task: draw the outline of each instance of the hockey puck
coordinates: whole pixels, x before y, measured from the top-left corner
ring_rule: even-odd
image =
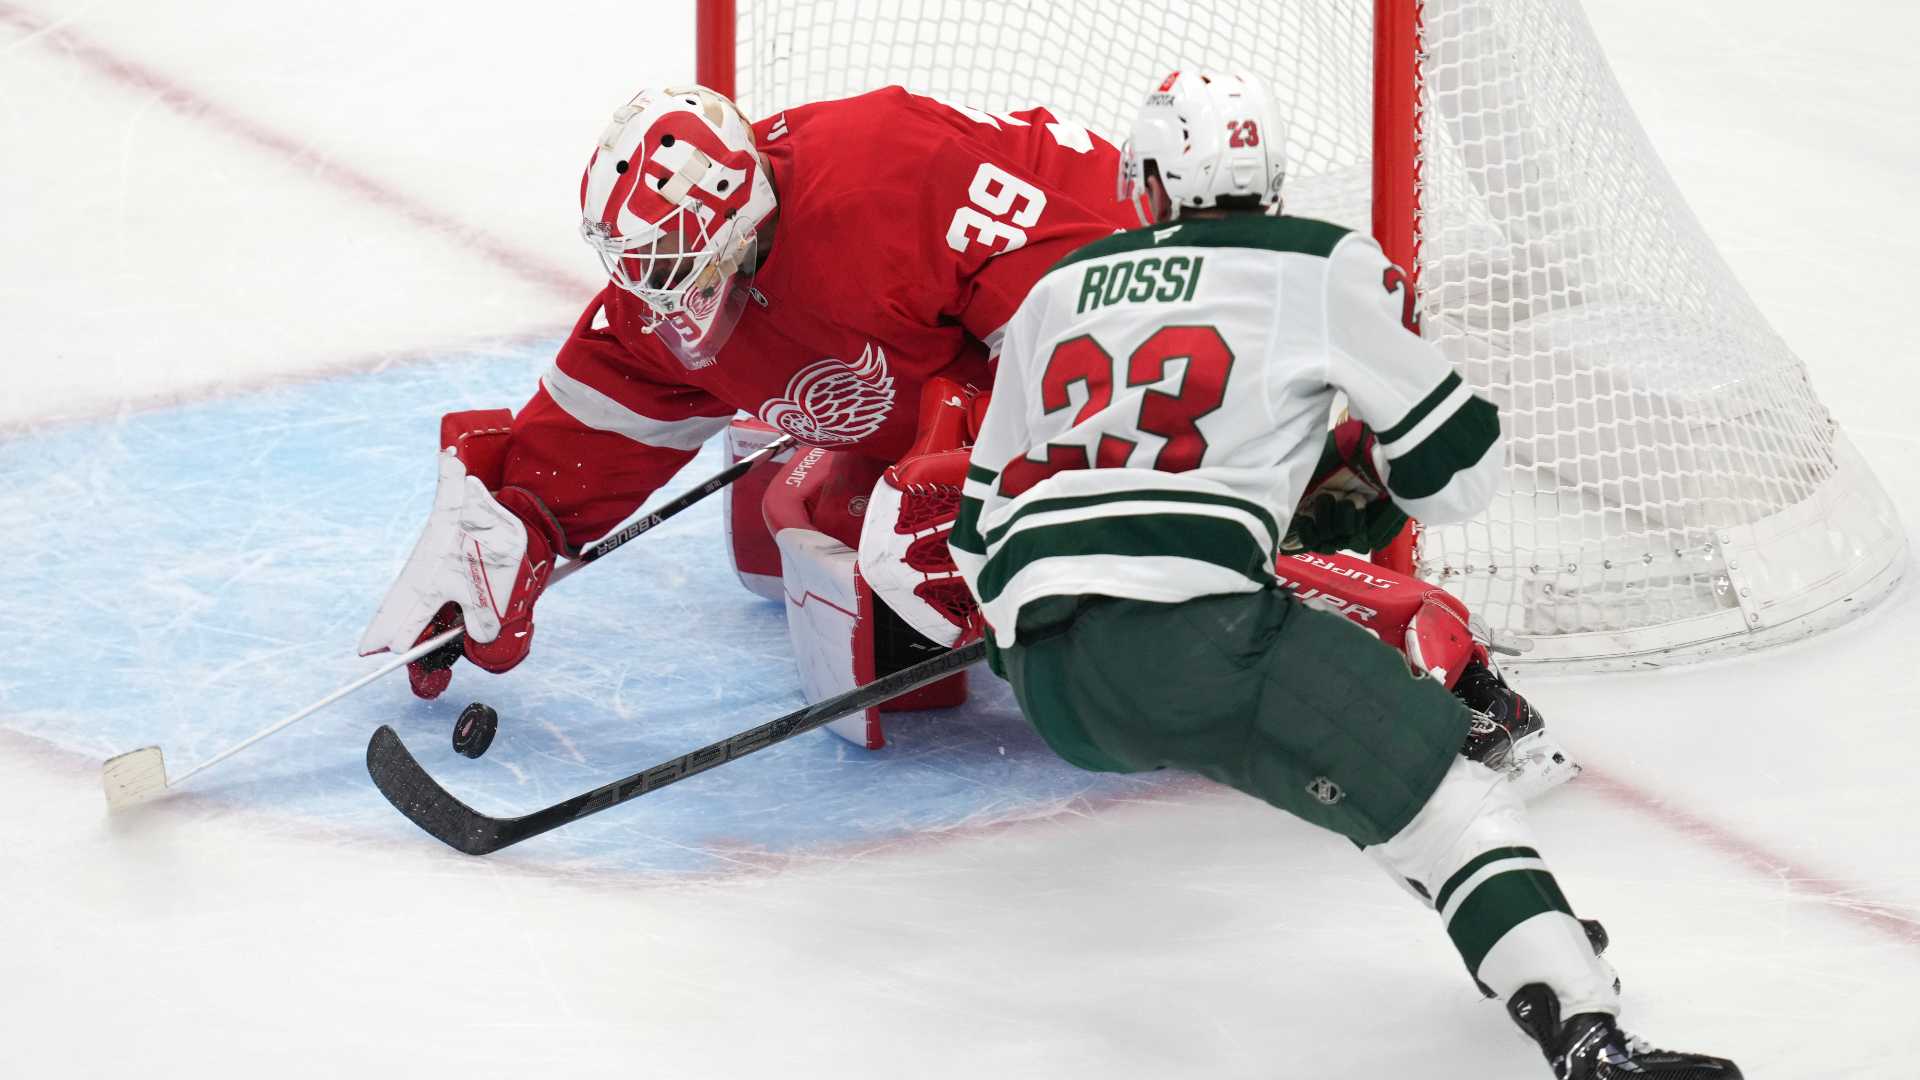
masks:
[[[476,759],[482,756],[490,746],[497,730],[498,720],[496,711],[485,703],[475,702],[464,708],[453,729],[452,744],[455,751],[466,757]]]

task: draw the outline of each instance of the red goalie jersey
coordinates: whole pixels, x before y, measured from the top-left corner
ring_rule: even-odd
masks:
[[[1139,220],[1116,196],[1117,152],[1112,145],[1043,107],[995,116],[894,89],[794,108],[754,124],[754,143],[769,162],[779,210],[745,313],[711,365],[690,370],[643,328],[643,302],[612,284],[593,299],[531,401],[514,419],[503,481],[536,494],[559,522],[561,550],[575,550],[617,525],[741,409],[810,444],[892,462],[913,443],[921,387],[937,374],[985,389],[1000,334],[1032,284],[1066,253]]]

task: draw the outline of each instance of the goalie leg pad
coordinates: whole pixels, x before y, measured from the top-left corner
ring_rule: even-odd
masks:
[[[1278,558],[1276,566],[1278,581],[1308,607],[1323,609],[1352,621],[1392,647],[1405,653],[1406,630],[1430,593],[1445,591],[1412,577],[1360,559],[1341,554],[1302,553]]]
[[[1486,725],[1497,722],[1507,729],[1509,751],[1490,763],[1511,780],[1516,793],[1528,801],[1577,776],[1581,769],[1527,703],[1500,678],[1484,645],[1472,638],[1466,605],[1447,591],[1405,574],[1344,554],[1302,554],[1278,559],[1278,581],[1305,604],[1343,616],[1402,652],[1412,670],[1429,676],[1457,694],[1475,712],[1477,731],[1484,736]],[[1464,751],[1477,758],[1477,743],[1471,738]]]
[[[1485,664],[1487,657],[1484,649],[1473,640],[1464,603],[1450,593],[1431,587],[1421,598],[1420,606],[1410,619],[1403,635],[1403,651],[1413,669],[1435,678],[1450,689],[1455,687],[1468,664],[1476,659]]]
[[[789,450],[775,457],[772,467],[756,468],[732,483],[723,504],[723,527],[730,564],[740,581],[750,592],[776,601],[784,595],[781,580],[781,555],[762,510],[767,493],[777,477],[784,472],[777,465],[791,461],[797,451]],[[735,418],[726,432],[727,463],[733,464],[779,437],[780,431],[754,418]]]
[[[764,519],[777,547],[789,633],[807,700],[817,702],[932,655],[939,647],[912,634],[859,577],[855,549],[872,483],[882,464],[847,453],[812,448],[801,451],[774,476],[764,502]],[[885,746],[881,712],[958,705],[967,697],[965,671],[858,715],[828,723],[829,731],[870,750]]]
[[[1441,587],[1349,555],[1301,553],[1277,560],[1278,581],[1306,605],[1341,615],[1403,653],[1414,670],[1429,675],[1451,690],[1470,660],[1486,661],[1486,651],[1471,638],[1465,604]]]
[[[787,625],[805,698],[812,703],[851,689],[857,684],[853,652],[859,605],[854,578],[855,555],[850,547],[814,529],[789,527],[773,534],[780,551]],[[872,711],[829,722],[827,728],[848,741],[872,750],[885,745],[883,732],[877,715]]]

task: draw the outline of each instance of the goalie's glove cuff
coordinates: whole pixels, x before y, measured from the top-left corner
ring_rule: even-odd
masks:
[[[559,526],[537,497],[522,488],[510,487],[493,494],[497,506],[512,514],[523,538],[510,589],[503,592],[493,585],[494,577],[489,574],[485,599],[492,607],[492,622],[498,627],[493,634],[482,637],[470,628],[465,639],[465,653],[468,659],[483,669],[496,673],[506,672],[524,660],[530,649],[534,630],[533,607],[548,584],[555,565],[553,539],[559,535]]]

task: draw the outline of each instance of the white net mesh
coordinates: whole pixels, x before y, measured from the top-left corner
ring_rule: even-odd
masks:
[[[1499,637],[1535,639],[1538,659],[1609,662],[1807,631],[1896,581],[1906,547],[1895,514],[1813,394],[1805,369],[1766,324],[1693,220],[1627,106],[1574,0],[1427,0],[1422,15],[1423,146],[1420,281],[1423,330],[1500,409],[1509,444],[1509,479],[1483,518],[1423,535],[1416,572],[1457,592]],[[1369,229],[1371,208],[1373,5],[1369,0],[1204,0],[1200,3],[973,0],[738,0],[737,97],[750,116],[893,84],[994,111],[1044,103],[1118,142],[1140,96],[1169,70],[1194,67],[1255,72],[1268,80],[1289,121],[1287,211]]]

